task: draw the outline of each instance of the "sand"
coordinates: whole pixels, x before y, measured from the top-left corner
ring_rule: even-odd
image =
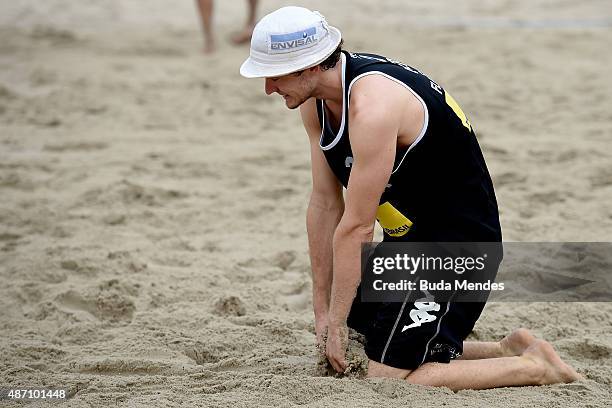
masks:
[[[470,338],[495,341],[520,325],[551,341],[562,357],[587,378],[574,384],[461,392],[409,385],[399,380],[330,377],[318,371],[311,306],[305,216],[310,184],[308,143],[296,112],[288,112],[279,98],[265,97],[262,81],[241,79],[237,71],[248,49],[231,47],[224,38],[246,18],[243,2],[217,2],[219,53],[209,57],[201,55],[202,44],[193,2],[138,1],[24,0],[0,5],[0,347],[0,386],[66,387],[72,397],[64,406],[183,406],[280,407],[302,405],[315,407],[534,406],[608,406],[612,389],[612,305],[605,303],[489,303]],[[495,183],[506,241],[612,241],[612,88],[611,67],[612,13],[606,1],[493,1],[381,2],[340,0],[302,2],[319,10],[343,30],[348,49],[384,53],[421,69],[454,94],[474,124]],[[286,3],[264,0],[262,13]]]

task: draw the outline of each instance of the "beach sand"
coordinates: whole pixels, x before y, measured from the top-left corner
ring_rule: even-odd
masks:
[[[490,303],[469,338],[495,341],[521,325],[551,342],[562,357],[586,378],[573,384],[460,392],[411,385],[399,380],[325,377],[317,366],[305,221],[310,184],[309,146],[297,112],[287,111],[281,98],[265,96],[262,80],[243,80],[237,72],[249,49],[231,47],[225,39],[246,17],[242,1],[217,2],[218,53],[204,57],[194,2],[134,1],[25,0],[0,4],[0,334],[0,386],[67,388],[72,397],[65,406],[185,406],[278,407],[304,405],[315,407],[507,406],[608,407],[612,390],[612,305],[608,303]],[[496,187],[505,241],[612,241],[612,53],[612,12],[606,1],[493,1],[381,2],[339,0],[302,2],[342,29],[348,50],[378,52],[422,69],[455,96],[474,125]],[[287,3],[264,0],[260,15]]]

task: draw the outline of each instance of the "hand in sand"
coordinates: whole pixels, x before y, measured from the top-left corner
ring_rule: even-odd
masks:
[[[347,366],[345,358],[348,341],[348,329],[346,324],[339,325],[333,324],[329,324],[328,326],[326,348],[326,356],[333,368],[340,373],[344,372]]]

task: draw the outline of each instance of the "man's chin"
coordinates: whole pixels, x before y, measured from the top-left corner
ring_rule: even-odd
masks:
[[[298,102],[299,103],[293,102],[295,101],[286,100],[286,107],[292,110],[296,109],[297,108],[303,104],[304,102],[303,100]]]

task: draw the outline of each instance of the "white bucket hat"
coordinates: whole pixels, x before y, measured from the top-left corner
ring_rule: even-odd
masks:
[[[322,62],[334,52],[341,40],[341,32],[336,28],[328,25],[324,17],[316,11],[311,11],[305,8],[292,6],[281,8],[267,15],[260,20],[254,29],[251,41],[250,55],[240,68],[241,75],[248,78],[267,77],[277,77],[312,67]]]

